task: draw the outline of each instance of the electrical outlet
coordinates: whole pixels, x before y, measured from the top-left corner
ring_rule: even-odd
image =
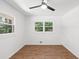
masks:
[[[43,41],[40,41],[40,43],[43,43]]]

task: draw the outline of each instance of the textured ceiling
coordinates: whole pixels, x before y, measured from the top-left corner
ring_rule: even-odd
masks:
[[[79,0],[47,0],[48,4],[49,5],[54,8],[56,9],[56,11],[52,11],[48,9],[41,9],[40,7],[38,8],[33,9],[29,10],[29,7],[36,6],[36,5],[40,5],[42,1],[40,0],[7,0],[8,2],[12,1],[11,4],[12,2],[15,3],[21,8],[25,11],[26,11],[26,14],[28,12],[34,15],[45,15],[43,16],[50,15],[55,15],[62,16],[63,15],[74,8],[79,5]]]

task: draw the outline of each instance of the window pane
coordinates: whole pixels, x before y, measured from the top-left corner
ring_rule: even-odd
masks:
[[[35,31],[39,31],[37,32],[43,31],[43,22],[35,22]]]
[[[5,23],[10,24],[12,24],[12,20],[10,19],[5,18]]]
[[[0,17],[0,22],[2,22],[2,17]]]
[[[7,25],[7,33],[12,33],[12,25]]]
[[[9,19],[9,24],[12,24],[12,20]]]
[[[45,31],[53,31],[53,27],[45,27]]]
[[[51,22],[45,22],[45,31],[53,31],[53,23]]]
[[[5,18],[5,23],[9,24],[8,23],[8,19],[6,18]]]
[[[14,28],[13,21],[13,17],[7,17],[7,14],[5,17],[2,13],[0,16],[0,34],[10,33],[14,32]]]
[[[35,27],[35,31],[43,31],[43,27]]]
[[[35,22],[35,27],[39,26],[43,26],[43,22]]]
[[[7,33],[7,25],[1,24],[0,25],[0,33],[2,34],[3,33]]]
[[[51,22],[45,22],[45,26],[53,26],[53,23]]]
[[[0,34],[5,33],[12,33],[12,25],[10,25],[0,24]]]

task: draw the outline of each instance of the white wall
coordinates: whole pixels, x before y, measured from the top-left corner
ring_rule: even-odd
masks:
[[[33,16],[27,17],[26,15],[26,18],[20,13],[15,9],[11,7],[13,6],[8,5],[7,3],[2,0],[0,0],[0,11],[1,13],[5,13],[6,14],[14,17],[15,19],[15,32],[10,34],[0,34],[0,59],[7,59],[12,55],[18,50],[22,47],[23,47],[24,44],[40,44],[40,41],[43,41],[42,45],[43,44],[52,44],[50,45],[54,44],[56,45],[61,44],[62,41],[62,44],[66,47],[77,56],[79,56],[79,45],[78,47],[79,43],[79,7],[76,8],[69,12],[63,16],[63,20],[61,17],[57,16]],[[47,21],[53,21],[54,26],[53,28],[53,32],[36,32],[34,29],[34,23],[37,21],[44,21],[42,22]]]
[[[63,31],[63,35],[64,33],[63,38],[63,43],[65,47],[66,47],[73,53],[77,56],[79,57],[79,6],[77,7],[63,16],[63,25],[64,23]]]
[[[29,44],[27,45],[32,44],[40,44],[40,41],[44,41],[43,42],[42,44],[46,44],[44,45],[49,44],[57,44],[55,45],[60,44],[62,44],[59,42],[63,39],[61,39],[62,35],[61,36],[62,31],[61,26],[62,28],[61,24],[62,26],[61,18],[58,16],[33,16],[27,19],[29,20],[26,20],[26,26],[25,24],[26,28],[25,30],[26,34],[25,38],[26,40],[26,44]],[[35,22],[38,21],[44,21],[42,22],[48,21],[52,21],[54,25],[53,24],[54,28],[53,26],[53,32],[36,32],[35,29]]]
[[[15,9],[11,6],[9,5],[5,2],[3,1],[5,0],[0,0],[0,13],[3,13],[14,17],[15,19],[14,18],[15,24],[15,32],[10,34],[11,33],[7,34],[0,34],[0,59],[7,59],[12,55],[19,49],[22,47],[23,47],[24,43],[24,16],[21,14]]]

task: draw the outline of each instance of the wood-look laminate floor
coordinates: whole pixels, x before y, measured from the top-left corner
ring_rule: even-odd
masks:
[[[28,46],[24,46],[23,48],[10,58],[11,59],[79,59],[77,58],[64,47],[61,45],[26,45]]]

